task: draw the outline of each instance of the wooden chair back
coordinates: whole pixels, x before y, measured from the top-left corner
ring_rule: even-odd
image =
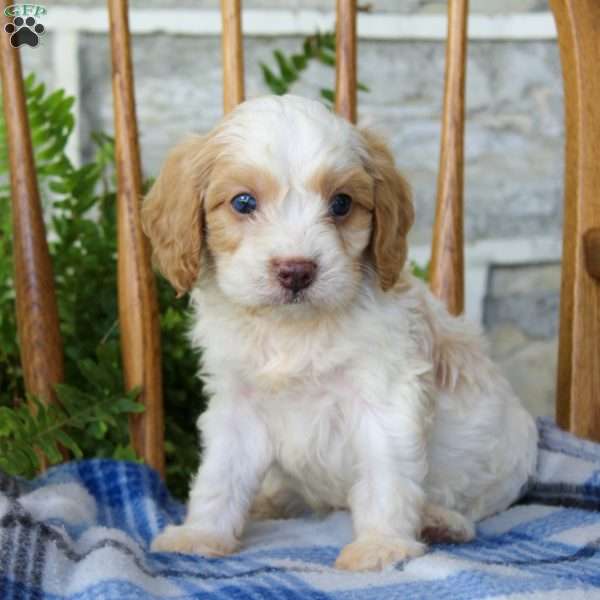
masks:
[[[600,441],[600,69],[600,44],[596,33],[600,30],[600,4],[595,0],[550,0],[557,22],[564,79],[566,118],[565,213],[557,403],[557,423],[578,435]],[[133,446],[146,462],[164,473],[163,411],[158,310],[148,244],[141,230],[139,213],[142,191],[127,1],[108,0],[110,26],[118,193],[118,293],[123,365],[127,389],[140,385],[145,412],[130,419]],[[27,391],[50,403],[56,401],[52,386],[63,379],[63,358],[52,272],[41,209],[26,112],[19,53],[4,35],[1,42],[0,66],[10,159],[17,314],[21,354]],[[449,0],[447,49],[440,160],[430,275],[432,291],[445,301],[451,313],[461,314],[464,305],[463,156],[468,0]],[[336,111],[354,123],[357,115],[357,0],[336,0]],[[224,110],[228,112],[244,99],[242,16],[240,0],[221,0]]]

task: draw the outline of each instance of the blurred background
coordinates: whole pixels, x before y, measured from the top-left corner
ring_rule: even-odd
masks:
[[[545,0],[472,0],[467,78],[467,106],[465,182],[467,315],[483,324],[490,338],[491,350],[527,407],[536,415],[553,414],[560,273],[563,158],[562,84],[554,23]],[[435,200],[444,69],[446,2],[430,0],[376,0],[363,3],[359,19],[359,80],[370,89],[359,93],[359,121],[382,131],[389,139],[398,163],[414,188],[417,221],[412,233],[412,258],[421,265],[428,261]],[[145,176],[155,176],[168,148],[189,131],[207,132],[221,115],[220,19],[217,0],[132,1],[130,15],[141,149]],[[42,20],[47,29],[39,47],[21,49],[25,73],[33,72],[51,88],[61,87],[76,96],[77,127],[67,149],[71,160],[80,165],[93,155],[92,131],[113,132],[107,12],[103,0],[45,2],[48,13]],[[305,0],[245,0],[244,5],[246,84],[247,97],[270,92],[261,70],[261,62],[277,72],[273,51],[280,50],[287,56],[300,51],[307,36],[334,30],[333,1]],[[312,60],[291,88],[291,92],[319,99],[321,88],[333,88],[333,68]]]

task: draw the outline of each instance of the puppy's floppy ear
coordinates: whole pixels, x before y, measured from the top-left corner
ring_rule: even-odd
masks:
[[[215,151],[210,136],[190,136],[170,151],[157,179],[145,199],[142,209],[142,226],[152,245],[154,262],[163,275],[169,280],[179,295],[188,291],[196,281],[200,270],[203,239],[203,198],[209,175],[214,163]]]
[[[364,129],[360,131],[364,142],[366,151],[365,168],[374,179],[374,220],[372,237],[370,247],[373,262],[379,277],[381,288],[385,291],[394,286],[398,279],[406,259],[407,249],[407,234],[414,221],[414,213],[409,186],[396,168],[393,156],[388,146],[378,135]]]

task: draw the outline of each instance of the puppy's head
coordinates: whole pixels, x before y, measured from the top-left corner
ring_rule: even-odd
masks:
[[[144,204],[142,216],[144,230],[151,240],[155,263],[180,294],[201,283],[203,270],[211,269],[222,292],[234,303],[252,307],[292,304],[334,309],[350,303],[366,273],[373,269],[383,290],[391,288],[398,278],[406,257],[406,235],[414,217],[407,185],[394,166],[393,157],[385,144],[376,135],[359,129],[328,111],[321,103],[291,96],[268,97],[247,101],[235,109],[206,137],[191,137],[172,150]]]

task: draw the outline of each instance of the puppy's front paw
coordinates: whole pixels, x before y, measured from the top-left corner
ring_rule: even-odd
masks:
[[[378,536],[371,536],[358,539],[344,547],[336,560],[335,567],[339,569],[354,571],[369,571],[380,570],[389,565],[424,554],[426,545],[413,540],[399,538]]]
[[[176,552],[190,554],[195,554],[214,557],[222,556],[230,554],[236,550],[237,544],[227,540],[222,540],[215,536],[208,534],[200,529],[185,525],[179,526],[169,526],[162,531],[152,542],[151,549],[154,552]]]

